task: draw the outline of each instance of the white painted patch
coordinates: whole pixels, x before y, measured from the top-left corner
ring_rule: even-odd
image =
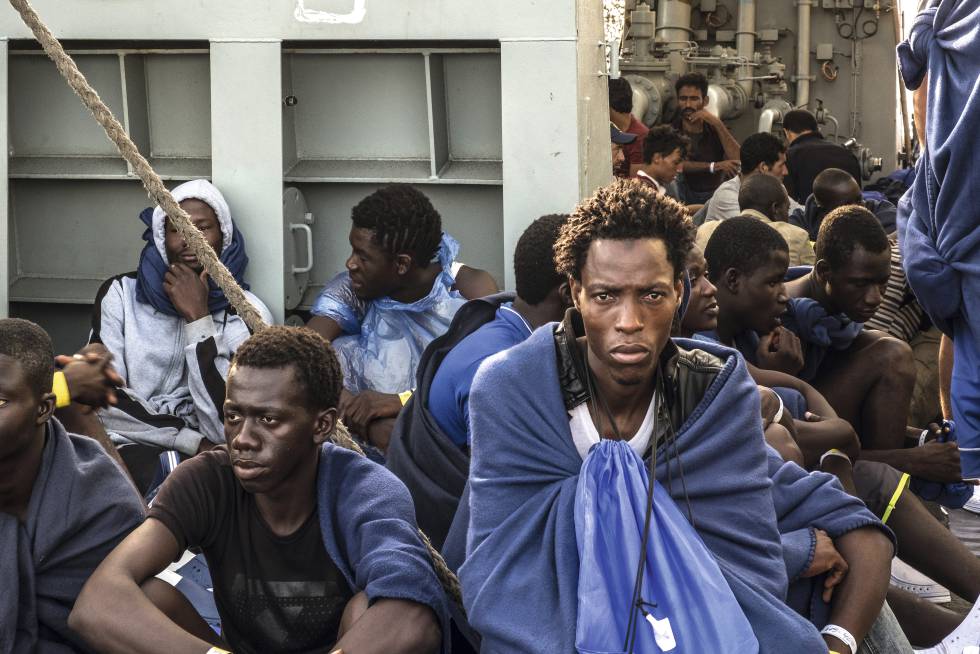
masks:
[[[342,24],[357,24],[363,21],[366,15],[366,0],[354,0],[354,4],[353,8],[349,13],[343,14],[334,13],[305,8],[305,0],[296,0],[296,7],[294,13],[295,18],[300,22],[311,23]]]

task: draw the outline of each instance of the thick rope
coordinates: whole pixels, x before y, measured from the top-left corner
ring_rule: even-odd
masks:
[[[121,125],[80,71],[74,61],[42,21],[27,0],[9,0],[69,85],[89,110],[143,183],[149,195],[165,212],[209,275],[221,289],[232,306],[254,333],[266,326],[261,316],[245,295],[242,289],[197,228],[192,223],[187,213],[181,208]],[[420,528],[418,533],[430,554],[435,572],[449,597],[463,610],[459,580]],[[363,451],[344,426],[339,421],[333,437],[334,444],[364,455]]]
[[[15,8],[71,88],[79,97],[105,131],[108,137],[116,146],[120,154],[132,167],[134,172],[141,180],[151,199],[162,208],[209,275],[224,293],[231,305],[252,331],[257,332],[266,326],[262,317],[249,301],[241,288],[196,227],[192,223],[187,213],[181,208],[121,125],[80,71],[75,63],[32,8],[28,0],[10,0],[10,4]]]

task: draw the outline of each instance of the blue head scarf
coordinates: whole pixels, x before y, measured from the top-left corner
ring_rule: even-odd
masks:
[[[165,215],[160,207],[142,210],[139,216],[147,227],[142,236],[146,244],[141,252],[137,274],[136,296],[138,301],[149,304],[159,311],[168,315],[179,316],[163,286],[164,277],[168,269],[163,242]],[[192,198],[206,202],[216,213],[222,234],[222,249],[219,259],[225,265],[242,288],[248,291],[249,285],[243,280],[248,261],[244,237],[233,223],[227,203],[216,188],[205,180],[194,180],[176,187],[172,193],[178,202]],[[209,279],[208,309],[212,313],[226,309],[230,303],[213,280]]]

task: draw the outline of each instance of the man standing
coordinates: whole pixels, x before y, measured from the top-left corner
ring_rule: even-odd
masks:
[[[50,338],[40,327],[22,319],[1,319],[0,328],[0,544],[0,652],[62,652],[87,651],[80,637],[68,628],[68,615],[84,583],[106,556],[143,518],[143,504],[128,478],[95,440],[68,433],[54,415],[56,394],[51,392],[54,360]],[[64,395],[64,377],[54,388]]]
[[[683,177],[679,184],[682,200],[685,204],[703,204],[708,200],[724,179],[737,175],[739,168],[740,149],[738,142],[720,119],[706,109],[708,102],[708,82],[702,73],[690,73],[680,77],[675,84],[679,111],[679,115],[672,125],[690,140],[688,159],[683,165]]]
[[[787,579],[767,468],[757,389],[737,355],[719,345],[670,342],[671,325],[680,305],[685,261],[693,240],[693,228],[679,205],[634,182],[618,181],[582,203],[563,228],[555,253],[558,270],[568,275],[575,307],[556,328],[537,330],[528,340],[486,361],[475,376],[470,398],[472,452],[467,560],[459,570],[470,623],[483,635],[483,651],[563,652],[590,648],[596,635],[591,624],[614,638],[591,650],[620,651],[630,634],[640,632],[638,651],[654,651],[653,639],[676,635],[682,651],[706,652],[704,635],[718,629],[737,637],[726,644],[763,652],[841,650],[845,645],[829,634],[823,640],[813,626],[784,603]],[[679,560],[657,571],[661,593],[634,582],[646,537],[663,542],[662,524],[645,536],[643,504],[636,506],[631,483],[590,492],[592,465],[612,453],[631,463],[626,478],[638,482],[649,465],[658,484],[649,483],[659,516],[682,516],[698,532],[675,531],[672,544],[705,553],[703,575],[674,584],[664,572]],[[893,545],[870,515],[839,545],[852,567],[839,592],[851,600],[832,607],[831,621],[860,641],[882,606]],[[663,595],[698,587],[711,587],[713,606],[738,601],[701,622],[707,630],[679,627],[701,604],[686,604],[672,615],[663,616]],[[610,548],[597,577],[595,559],[580,558],[579,541],[592,535]],[[590,517],[601,516],[608,530],[598,534]],[[629,578],[615,589],[604,580]],[[596,513],[586,512],[598,500],[604,504]]]
[[[785,182],[791,197],[798,203],[804,203],[812,192],[814,180],[818,174],[829,168],[838,168],[848,172],[859,185],[862,178],[860,164],[855,155],[842,146],[827,141],[820,132],[815,116],[803,108],[788,112],[783,119],[783,127],[789,146],[786,159],[788,173]]]
[[[632,88],[628,81],[622,77],[609,80],[609,91],[610,121],[622,132],[635,135],[636,139],[632,142],[623,146],[625,158],[625,163],[614,169],[614,174],[618,177],[631,177],[631,167],[643,163],[643,140],[649,129],[632,114],[633,104]]]
[[[636,178],[653,189],[659,195],[670,194],[672,189],[670,187],[680,173],[689,145],[688,139],[669,126],[661,125],[648,131],[643,140],[643,153],[642,162],[636,171]]]
[[[739,204],[739,191],[744,180],[755,173],[760,173],[772,176],[782,182],[787,172],[785,155],[786,149],[780,140],[771,134],[763,132],[751,135],[742,144],[740,152],[741,165],[739,174],[721,184],[711,197],[706,206],[705,222],[722,220],[739,215],[741,210]],[[789,212],[802,207],[794,201],[790,200]]]
[[[436,653],[440,644],[440,621],[445,621],[445,596],[416,528],[409,494],[390,473],[360,455],[327,443],[334,429],[342,381],[340,367],[329,345],[311,330],[269,326],[240,346],[228,378],[224,411],[227,445],[184,461],[165,481],[145,521],[108,556],[86,584],[71,615],[70,624],[99,652],[207,652],[212,645],[242,654],[277,651],[308,652]],[[154,578],[189,547],[202,548],[211,573],[222,632],[220,638],[194,613],[176,590]]]

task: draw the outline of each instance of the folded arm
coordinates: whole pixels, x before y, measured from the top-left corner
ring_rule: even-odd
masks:
[[[83,637],[95,650],[109,654],[140,651],[146,654],[171,654],[175,652],[206,653],[213,644],[192,635],[174,622],[150,600],[141,588],[142,584],[163,570],[179,554],[177,540],[167,527],[151,517],[127,537],[100,565],[85,584],[69,618],[69,626]],[[220,642],[215,634],[215,644]]]

